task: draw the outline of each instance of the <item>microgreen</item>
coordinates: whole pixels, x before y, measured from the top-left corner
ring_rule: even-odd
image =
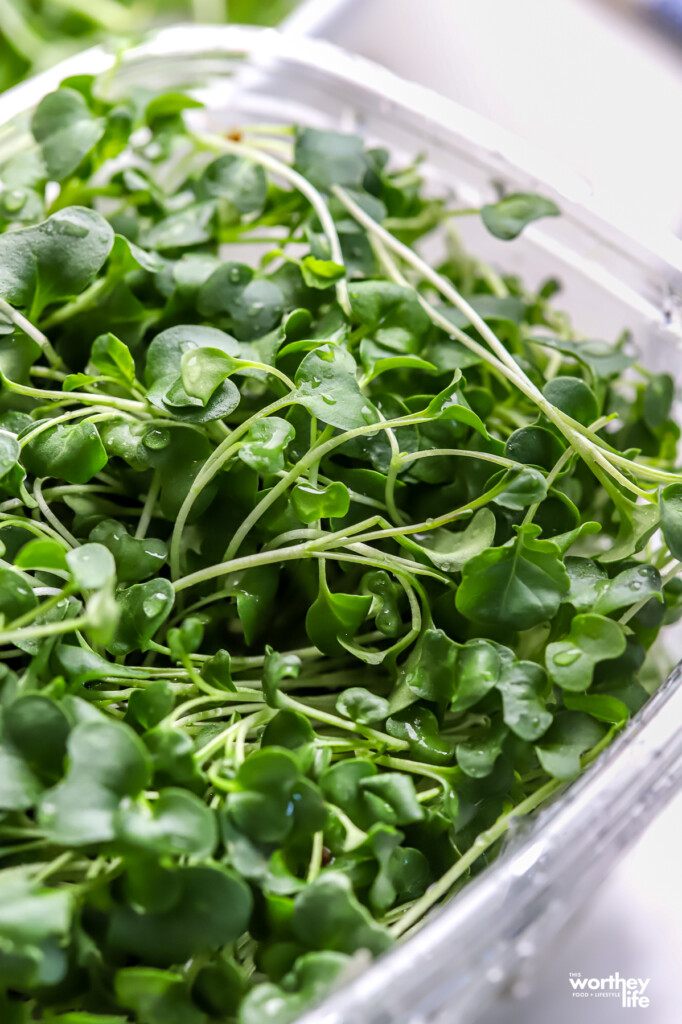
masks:
[[[401,168],[357,137],[312,129],[245,128],[227,138],[192,134],[196,101],[177,93],[107,103],[74,81],[44,99],[33,117],[34,148],[0,170],[5,191],[22,187],[31,196],[14,219],[4,198],[0,239],[0,543],[0,1007],[10,1019],[206,1023],[287,1024],[352,971],[356,952],[378,955],[496,853],[512,819],[534,811],[583,770],[647,698],[639,671],[662,626],[682,615],[682,589],[675,578],[682,553],[682,477],[676,470],[675,384],[640,368],[632,339],[582,340],[547,286],[533,292],[512,275],[516,234],[559,210],[544,198],[514,194],[469,212],[505,243],[509,264],[499,273],[452,244],[452,215],[468,213],[430,196],[418,163]],[[430,232],[430,263],[420,253],[421,237]]]

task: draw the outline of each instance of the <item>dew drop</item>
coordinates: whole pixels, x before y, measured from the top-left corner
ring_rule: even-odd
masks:
[[[12,189],[5,194],[4,199],[4,204],[6,209],[11,212],[17,212],[22,209],[26,202],[27,198],[27,194],[22,189]]]
[[[558,652],[553,657],[554,663],[561,666],[568,666],[572,664],[580,658],[580,652],[575,649],[570,649]]]
[[[163,449],[170,443],[170,434],[168,430],[164,429],[154,429],[147,432],[143,438],[145,446],[153,450]]]
[[[165,599],[163,594],[157,593],[148,597],[143,601],[142,606],[145,616],[152,618],[161,612],[162,612],[165,606]]]
[[[61,222],[62,226],[61,230],[63,234],[77,238],[84,238],[88,233],[88,229],[83,225],[71,222],[66,220]]]

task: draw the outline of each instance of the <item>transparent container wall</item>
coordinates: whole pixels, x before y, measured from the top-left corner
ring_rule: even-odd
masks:
[[[512,243],[498,242],[484,231],[476,218],[459,218],[456,228],[472,251],[533,284],[552,276],[564,287],[557,303],[570,314],[578,331],[586,337],[612,340],[629,327],[646,365],[682,376],[682,243],[670,237],[650,237],[642,207],[613,218],[583,182],[470,112],[325,43],[244,28],[180,27],[165,31],[116,62],[104,50],[91,51],[13,90],[0,100],[0,161],[29,143],[28,114],[38,100],[67,74],[100,73],[100,89],[118,95],[137,85],[155,89],[188,87],[207,103],[200,126],[220,133],[247,121],[292,122],[361,133],[370,144],[388,146],[397,162],[425,153],[424,170],[434,194],[451,194],[464,206],[478,206],[505,191],[537,191],[559,203],[563,216],[538,222]],[[504,985],[526,968],[600,883],[619,854],[665,804],[682,780],[682,694],[679,667],[624,733],[580,780],[533,821],[518,824],[502,856],[448,905],[434,913],[422,929],[370,967],[358,960],[356,973],[320,1007],[305,1016],[300,1024],[402,1024],[441,1020],[453,1024],[473,1022]]]

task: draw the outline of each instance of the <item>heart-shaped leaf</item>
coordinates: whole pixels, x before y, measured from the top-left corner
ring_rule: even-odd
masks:
[[[601,615],[587,613],[575,617],[572,622],[570,631],[566,639],[548,644],[546,654],[546,663],[549,674],[556,683],[566,689],[573,691],[584,691],[590,686],[595,666],[598,662],[619,657],[625,650],[626,642],[622,627],[617,623]]]

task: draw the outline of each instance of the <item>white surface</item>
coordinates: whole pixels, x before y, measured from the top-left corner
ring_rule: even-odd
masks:
[[[671,229],[682,224],[682,146],[678,118],[682,105],[682,51],[653,30],[594,0],[350,0],[350,13],[333,27],[333,40],[464,103],[569,164],[622,203],[645,204],[651,220]]]
[[[679,130],[679,112],[682,108],[682,49],[603,5],[584,0],[355,0],[349,12],[328,34],[334,41],[380,62],[404,76],[422,82],[488,116],[570,165],[621,203],[645,203],[648,217],[662,226],[678,230],[682,224],[682,137]],[[679,975],[682,956],[682,795],[655,823],[625,857],[561,943],[546,958],[527,998],[507,1001],[480,1024],[615,1024],[635,1018],[650,1024],[677,1024],[682,1018]],[[573,999],[568,972],[590,977],[620,976],[649,978],[650,1007],[624,1010],[615,999]]]

